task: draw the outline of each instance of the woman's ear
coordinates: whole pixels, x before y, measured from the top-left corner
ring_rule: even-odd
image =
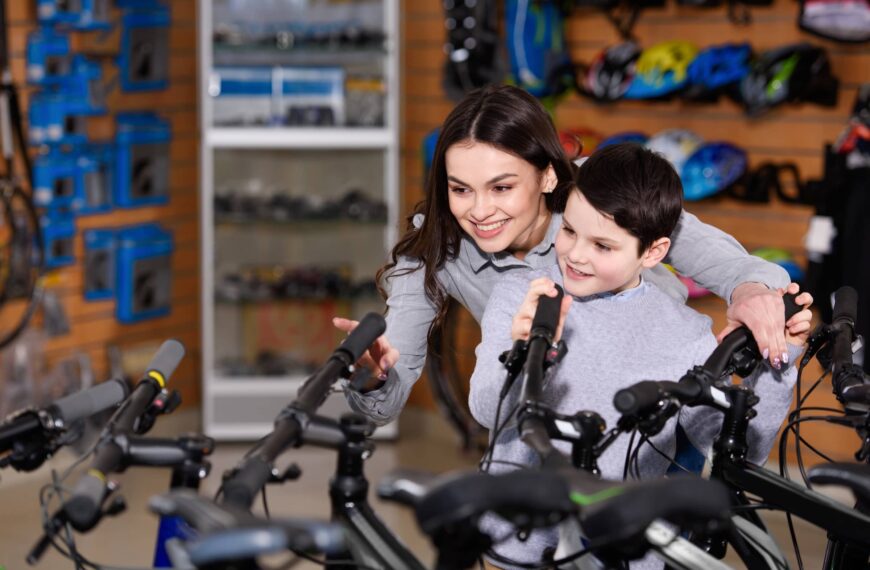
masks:
[[[670,238],[666,237],[662,237],[654,241],[650,247],[642,254],[642,265],[646,268],[650,268],[661,262],[668,253],[671,242]]]
[[[543,193],[552,193],[555,189],[558,183],[558,177],[552,164],[549,164],[544,172],[542,180],[542,189]]]

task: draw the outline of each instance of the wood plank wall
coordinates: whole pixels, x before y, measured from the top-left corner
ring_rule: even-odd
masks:
[[[651,135],[666,128],[682,127],[695,131],[706,140],[729,140],[748,150],[752,166],[767,161],[794,161],[804,177],[821,177],[823,144],[834,140],[846,122],[859,85],[870,80],[870,49],[866,46],[847,46],[802,33],[795,24],[799,5],[793,0],[774,0],[773,6],[751,8],[752,24],[738,27],[727,20],[725,8],[707,9],[680,7],[670,0],[666,8],[643,11],[634,32],[644,47],[667,39],[686,39],[703,47],[731,41],[748,41],[757,52],[798,41],[808,41],[827,48],[833,71],[842,83],[836,108],[823,108],[807,104],[782,107],[761,119],[749,120],[737,104],[724,100],[716,104],[694,105],[678,101],[659,103],[622,101],[606,107],[571,94],[557,105],[554,116],[558,128],[592,128],[606,135],[628,130],[641,130]],[[441,123],[453,105],[441,89],[442,47],[445,37],[441,2],[434,0],[404,1],[402,20],[403,145],[402,150],[404,212],[409,212],[423,194],[420,142],[426,133]],[[732,234],[750,251],[765,245],[788,249],[802,264],[805,260],[802,240],[812,208],[779,203],[748,205],[729,198],[718,198],[686,205],[703,220]],[[619,36],[601,12],[578,8],[567,23],[567,36],[573,60],[587,62],[604,48],[619,42]],[[834,428],[807,429],[809,440],[831,443],[837,457],[848,458],[855,450],[853,438]],[[458,348],[464,374],[469,375],[473,367],[473,350],[479,336],[473,319],[465,317]],[[711,315],[718,330],[724,323],[724,302],[709,298],[694,303],[697,309]],[[414,389],[410,402],[422,407],[434,407],[425,378]],[[810,403],[821,405],[831,404],[830,390],[823,387]],[[818,377],[818,368],[807,370],[807,379]]]
[[[178,338],[187,348],[187,356],[173,377],[172,385],[181,391],[186,408],[200,401],[201,358],[200,353],[198,173],[198,146],[196,36],[196,0],[174,0],[166,3],[171,9],[170,54],[170,84],[166,91],[123,93],[116,87],[108,98],[109,116],[86,118],[89,138],[93,140],[109,139],[114,136],[114,114],[120,111],[146,110],[155,112],[171,123],[172,139],[170,150],[170,202],[167,206],[130,209],[116,209],[104,214],[78,217],[75,244],[76,265],[55,270],[47,279],[48,287],[58,294],[71,322],[71,333],[47,342],[46,353],[50,364],[80,352],[90,355],[97,381],[105,379],[108,373],[107,346],[113,344],[126,349],[148,349],[167,338]],[[114,301],[86,302],[83,297],[83,231],[92,228],[111,227],[153,221],[159,222],[173,230],[175,247],[173,256],[172,311],[169,316],[133,324],[122,324],[114,318]],[[25,86],[25,50],[27,34],[36,27],[35,0],[17,0],[6,3],[12,74],[20,90],[25,108],[33,88]],[[71,32],[73,50],[99,54],[117,53],[120,35],[117,26],[113,32],[104,36],[97,32]],[[117,72],[117,66],[107,63],[103,66],[104,78],[109,81]]]

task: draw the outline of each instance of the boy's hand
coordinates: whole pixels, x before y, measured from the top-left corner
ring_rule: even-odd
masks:
[[[717,336],[717,341],[721,342],[726,335],[744,325],[748,328],[755,339],[764,358],[769,360],[775,367],[787,356],[787,347],[784,332],[785,328],[784,307],[781,294],[759,283],[743,283],[736,288],[732,294],[732,302],[727,311],[727,325]]]
[[[554,283],[550,278],[542,277],[530,282],[529,290],[522,304],[513,319],[511,333],[512,340],[528,340],[531,330],[531,325],[537,308],[539,296],[546,295],[553,298],[558,294]],[[554,343],[561,338],[565,318],[572,301],[572,296],[567,294],[563,297],[560,309],[559,322],[554,339]]]
[[[398,349],[392,347],[386,337],[382,335],[375,342],[360,358],[355,365],[367,368],[372,371],[372,376],[380,380],[385,380],[388,370],[394,366],[398,360],[400,355]],[[333,317],[333,325],[338,329],[348,333],[355,329],[359,323],[358,321],[337,317]]]
[[[811,294],[807,292],[803,292],[795,298],[795,302],[804,309],[794,315],[786,322],[785,333],[786,341],[790,344],[797,346],[803,345],[807,340],[811,327],[812,313],[809,309],[813,301]],[[799,293],[799,285],[796,283],[791,283],[785,290],[779,289],[780,294],[788,293],[795,294]]]

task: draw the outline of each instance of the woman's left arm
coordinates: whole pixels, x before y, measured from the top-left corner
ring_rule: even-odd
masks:
[[[785,323],[783,302],[776,290],[789,285],[789,277],[786,271],[777,265],[751,255],[731,236],[712,226],[702,222],[695,216],[683,210],[677,227],[671,235],[672,243],[666,260],[681,274],[690,277],[699,285],[712,291],[730,303],[727,313],[728,326],[717,336],[721,339],[724,335],[742,325],[747,325],[759,346],[771,363],[776,359],[781,360],[788,350],[784,335]]]

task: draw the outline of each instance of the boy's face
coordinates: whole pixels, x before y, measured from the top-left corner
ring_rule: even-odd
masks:
[[[575,296],[585,296],[605,292],[617,292],[637,286],[640,272],[650,265],[649,250],[638,256],[639,240],[617,224],[609,217],[594,209],[580,192],[572,190],[568,199],[562,222],[555,241],[555,248],[566,291]]]

